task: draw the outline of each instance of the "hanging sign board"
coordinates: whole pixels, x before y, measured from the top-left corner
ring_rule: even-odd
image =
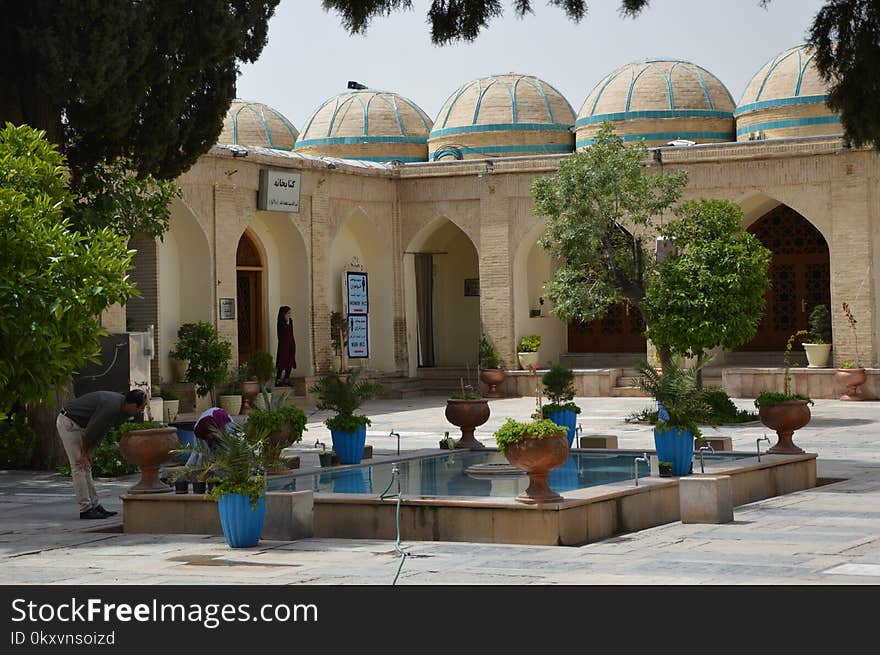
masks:
[[[259,187],[257,203],[257,209],[266,211],[299,212],[301,177],[300,173],[261,169],[259,177]]]
[[[369,320],[367,315],[348,315],[348,357],[352,359],[362,358],[369,358]]]
[[[347,313],[350,315],[356,315],[360,314],[365,315],[369,313],[368,300],[367,273],[348,271],[346,274],[346,285]]]

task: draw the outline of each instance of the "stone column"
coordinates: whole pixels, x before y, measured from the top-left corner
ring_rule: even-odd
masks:
[[[507,368],[515,367],[516,359],[514,336],[512,276],[512,257],[510,239],[510,204],[507,199],[496,194],[496,182],[490,177],[484,179],[480,202],[480,240],[478,248],[480,287],[480,305],[481,319],[484,332],[490,338],[502,360],[502,367]]]
[[[311,330],[315,375],[333,370],[334,355],[330,331],[330,290],[328,286],[330,267],[330,250],[332,239],[332,223],[328,191],[324,188],[326,178],[321,178],[317,183],[311,199],[311,229],[312,307]]]
[[[408,356],[404,292],[402,227],[401,220],[399,189],[395,184],[391,218],[392,232],[392,269],[394,289],[394,311],[393,324],[395,372],[400,375],[407,375],[408,367]]]

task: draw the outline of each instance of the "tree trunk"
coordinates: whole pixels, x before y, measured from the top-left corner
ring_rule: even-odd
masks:
[[[74,398],[72,379],[68,381],[64,387],[55,387],[54,397],[50,402],[29,404],[27,410],[29,424],[35,435],[35,442],[31,462],[31,467],[39,469],[52,470],[68,460],[56,428],[56,422],[58,414],[66,403]]]

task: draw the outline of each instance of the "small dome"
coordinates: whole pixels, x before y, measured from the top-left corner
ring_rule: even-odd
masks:
[[[415,103],[397,93],[364,90],[341,93],[324,102],[309,118],[296,144],[296,151],[316,156],[329,156],[348,159],[382,162],[397,160],[405,163],[427,161],[427,136],[431,126],[430,118]]]
[[[688,140],[697,143],[724,142],[733,141],[735,136],[733,114],[735,104],[731,95],[723,83],[707,70],[690,62],[667,59],[656,59],[627,64],[608,75],[591,91],[580,110],[576,123],[576,143],[579,148],[591,145],[603,121],[613,121],[615,130],[626,142],[643,138],[649,147],[660,146],[675,140]]]
[[[265,104],[236,99],[232,102],[224,118],[222,131],[216,142],[220,144],[234,144],[246,146],[258,146],[282,150],[292,150],[298,134],[296,127],[279,112]]]
[[[429,138],[429,155],[432,160],[450,157],[470,159],[491,157],[564,153],[573,151],[574,110],[562,94],[549,84],[533,76],[512,74],[494,75],[474,80],[457,89],[446,101],[439,112]]]
[[[786,50],[775,57],[762,67],[749,83],[736,110],[737,139],[741,141],[755,139],[839,134],[843,132],[838,116],[825,104],[827,99],[827,88],[815,65],[813,49],[806,45],[799,45]]]

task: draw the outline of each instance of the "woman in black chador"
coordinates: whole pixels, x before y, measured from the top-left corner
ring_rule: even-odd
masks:
[[[277,320],[277,330],[278,344],[276,358],[276,386],[290,386],[290,376],[291,370],[296,368],[296,347],[290,306],[282,306],[279,310]]]

